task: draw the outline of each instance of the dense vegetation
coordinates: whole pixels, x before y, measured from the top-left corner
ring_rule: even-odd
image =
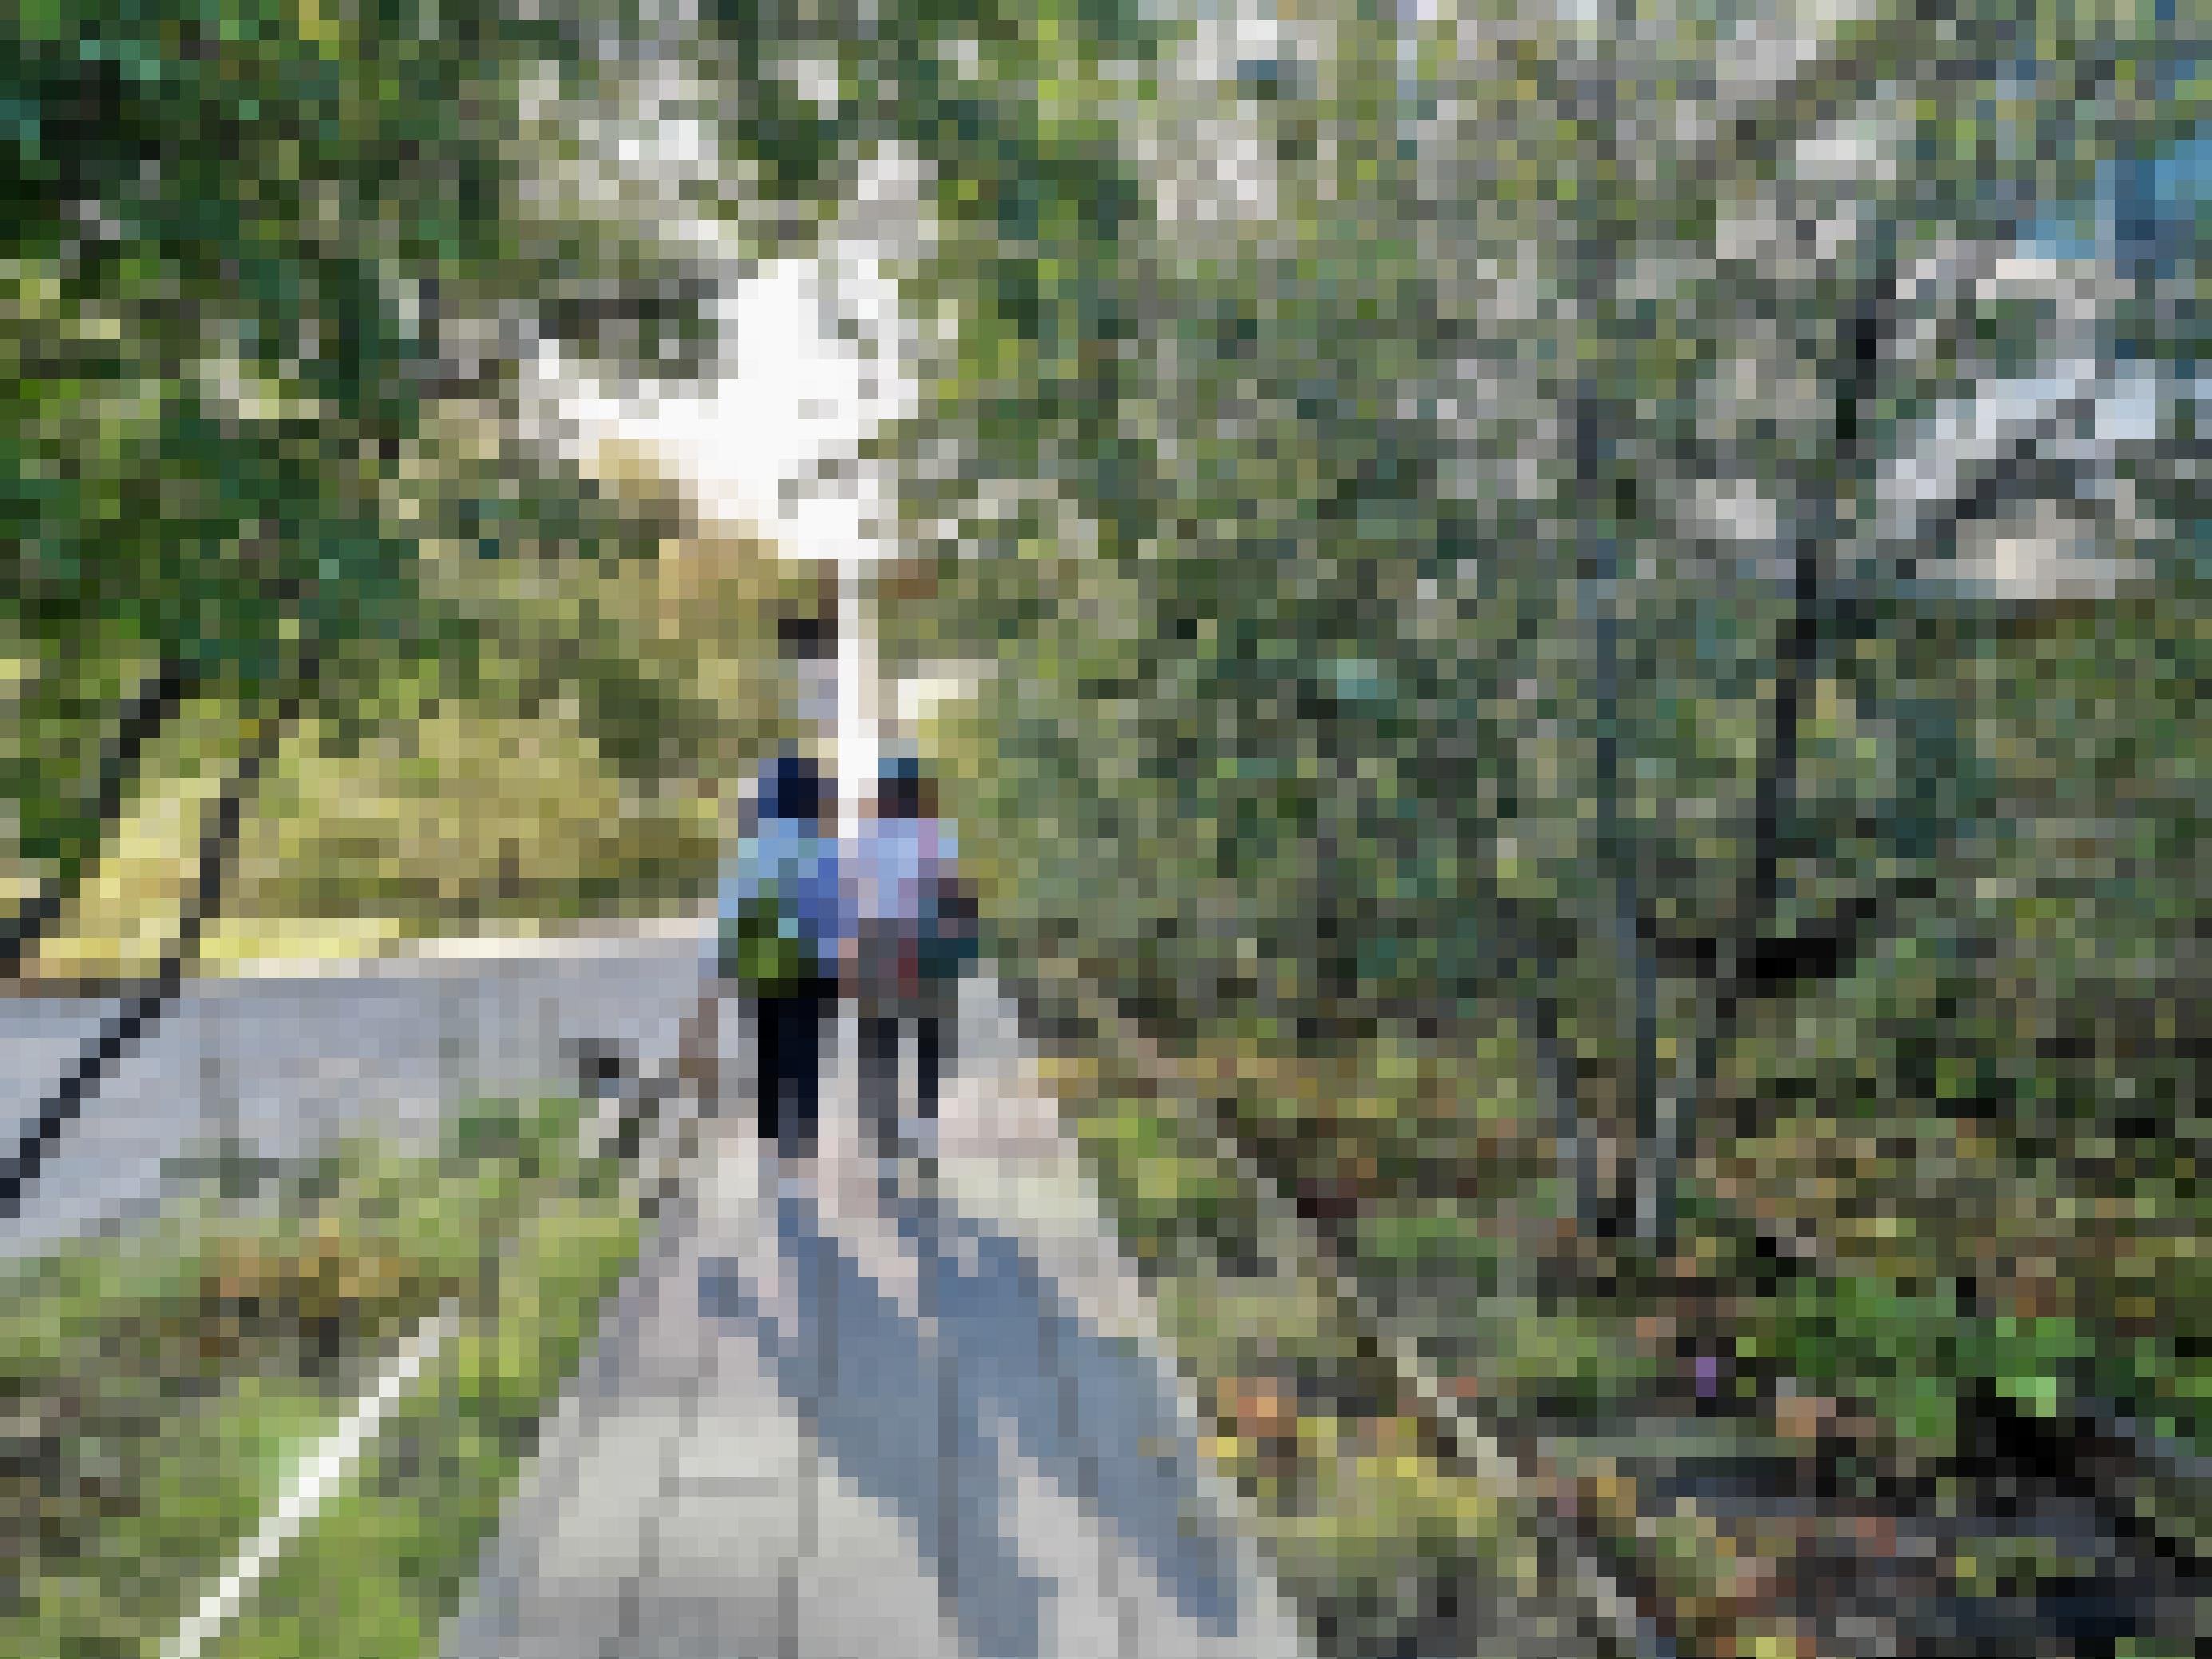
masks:
[[[185,969],[233,915],[276,924],[380,915],[407,932],[492,914],[567,912],[695,895],[713,860],[714,793],[730,754],[773,733],[762,641],[776,580],[770,550],[703,539],[686,503],[647,477],[588,470],[516,418],[523,363],[548,343],[652,382],[690,374],[712,335],[690,259],[616,201],[576,188],[544,127],[622,74],[572,27],[519,21],[504,8],[173,4],[12,9],[4,23],[7,408],[5,665],[6,973]],[[489,797],[459,862],[435,855],[458,798],[426,822],[422,784]],[[206,838],[228,801],[246,842],[235,862],[267,879],[232,882]],[[386,804],[334,836],[324,822],[365,797]],[[167,889],[130,878],[132,864],[177,871]],[[565,790],[566,818],[520,796]]]
[[[767,252],[803,250],[877,160],[915,162],[934,232],[902,276],[924,340],[922,412],[881,443],[927,593],[884,609],[893,654],[988,662],[992,676],[938,732],[1011,980],[1041,1013],[1103,1005],[1070,1058],[1070,1102],[1139,1246],[1200,1305],[1263,1266],[1257,1191],[1279,1189],[1365,1306],[1322,1315],[1285,1290],[1273,1353],[1213,1353],[1224,1437],[1343,1651],[1470,1644],[1528,1517],[1471,1501],[1432,1403],[1404,1399],[1363,1319],[1405,1335],[1500,1443],[1552,1468],[1551,1502],[1677,1652],[2180,1651],[2197,1630],[2207,1522],[2203,926],[2204,40],[2185,9],[2154,0],[1794,6],[1288,3],[1239,24],[1115,0],[975,5],[713,4],[688,52],[721,152],[715,204]],[[502,432],[515,363],[538,337],[568,337],[661,374],[702,337],[699,273],[629,211],[556,189],[544,110],[615,95],[637,40],[446,4],[434,30],[388,8],[163,3],[98,22],[28,7],[0,21],[9,189],[6,786],[21,882],[9,972],[90,893],[149,768],[270,783],[246,853],[271,914],[484,916],[673,902],[711,848],[712,817],[669,801],[763,735],[744,670],[704,688],[635,574],[688,529]],[[549,719],[565,781],[450,862],[401,815],[301,845],[313,789],[434,799],[524,721]],[[647,825],[558,881],[522,827]],[[187,882],[158,957],[195,951],[221,884]],[[1400,1468],[1421,1477],[1353,1504],[1341,1472]],[[765,638],[747,598],[719,650],[736,663]]]
[[[219,1646],[225,1654],[429,1651],[545,1414],[596,1328],[599,1305],[634,1264],[641,1230],[634,1193],[611,1168],[580,1156],[577,1104],[490,1102],[457,1113],[445,1146],[405,1155],[362,1141],[288,1168],[233,1158],[205,1168],[149,1235],[97,1237],[4,1270],[5,1314],[0,1316],[0,1516],[14,1566],[0,1608],[7,1650],[80,1659],[141,1654],[176,1626],[271,1512],[304,1455],[345,1419],[396,1348],[442,1304],[453,1321],[442,1350],[376,1444],[363,1478],[341,1491]]]
[[[1523,1447],[1550,1441],[1620,1501],[1605,1526],[1666,1635],[1695,1651],[1798,1639],[1935,1652],[1978,1640],[2081,1653],[2191,1630],[2203,1518],[2201,884],[2203,164],[2203,43],[2168,8],[1863,6],[1847,14],[1469,4],[1392,23],[1352,7],[1287,6],[1256,29],[1097,5],[845,17],[732,8],[727,25],[753,49],[834,60],[840,97],[802,109],[740,99],[774,177],[809,190],[882,142],[918,150],[944,233],[911,290],[937,337],[922,416],[891,441],[915,550],[940,559],[937,605],[900,607],[908,653],[989,660],[996,676],[947,731],[1010,969],[1049,1010],[1096,993],[1222,1081],[1185,1103],[1297,1197],[1343,1261]],[[1187,1245],[1206,1227],[1175,1204],[1152,1219]]]

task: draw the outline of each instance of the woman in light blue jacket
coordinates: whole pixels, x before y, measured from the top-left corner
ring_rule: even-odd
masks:
[[[719,975],[723,981],[752,998],[756,1013],[760,1134],[792,1157],[810,1155],[817,1140],[824,1018],[833,1012],[851,926],[840,874],[834,788],[811,761],[788,750],[762,769],[756,828],[742,839],[721,884],[718,926]]]

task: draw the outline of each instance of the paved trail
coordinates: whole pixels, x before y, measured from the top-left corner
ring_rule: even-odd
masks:
[[[607,1323],[599,1352],[570,1390],[487,1554],[477,1589],[447,1632],[450,1659],[936,1659],[936,1656],[1085,1659],[1288,1659],[1307,1647],[1199,1460],[1187,1395],[1048,1105],[1027,1078],[1013,1016],[987,983],[975,982],[962,1009],[963,1074],[947,1093],[937,1182],[881,1170],[860,1143],[848,1064],[837,1066],[826,1090],[823,1147],[813,1172],[790,1179],[738,1115],[707,1127],[696,1182]]]
[[[1184,1389],[1051,1108],[1030,1079],[1014,1016],[988,981],[969,981],[961,1012],[962,1072],[947,1089],[938,1182],[926,1190],[911,1167],[888,1179],[860,1146],[850,1063],[830,1072],[818,1169],[787,1198],[740,1109],[707,1128],[690,1190],[605,1323],[597,1354],[565,1395],[446,1642],[453,1659],[938,1659],[938,1656],[1285,1659],[1307,1647],[1200,1468]],[[419,957],[309,975],[286,971],[195,987],[143,1051],[128,1060],[63,1146],[5,1248],[15,1254],[157,1204],[166,1161],[220,1132],[280,1158],[363,1127],[427,1142],[453,1102],[470,1092],[574,1087],[573,1039],[613,1041],[650,1068],[665,1061],[698,981],[696,928],[659,938],[444,948]],[[112,1004],[49,999],[0,1004],[9,1090],[22,1110]],[[749,1072],[741,1032],[726,1054],[733,1078]],[[850,1018],[839,1034],[842,1062],[854,1053]]]

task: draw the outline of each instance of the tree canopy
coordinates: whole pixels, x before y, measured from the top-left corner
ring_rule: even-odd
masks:
[[[725,15],[743,71],[836,89],[804,103],[744,81],[738,137],[794,193],[834,189],[877,146],[916,155],[939,226],[908,291],[929,345],[924,412],[891,439],[909,545],[941,561],[939,603],[901,609],[905,648],[994,665],[953,743],[1013,972],[1091,983],[1158,1034],[1224,1032],[1297,1054],[1506,1033],[1560,1134],[1566,1208],[1584,1231],[1634,1231],[1613,1271],[1750,1296],[1735,1355],[1865,1401],[1915,1455],[1958,1455],[1994,1394],[2055,1422],[2185,1422],[2197,1364],[2170,1326],[2202,1133],[2197,691],[2204,675],[2202,465],[2204,46],[2174,7],[2141,3],[1870,4],[1841,7],[1283,6],[1239,20],[1102,3],[953,15],[923,8]],[[2114,1213],[2119,1236],[2053,1218]]]
[[[485,453],[526,353],[562,340],[659,374],[699,356],[714,282],[655,218],[672,198],[729,220],[752,253],[818,252],[872,167],[915,181],[924,226],[898,252],[923,397],[872,450],[897,483],[899,550],[937,580],[882,618],[891,652],[987,664],[982,687],[939,734],[1008,977],[1035,1000],[1076,981],[1168,1045],[1230,1058],[1206,1109],[1331,1229],[1332,1249],[1436,1351],[1486,1368],[1485,1411],[1526,1440],[1665,1416],[1635,1367],[1698,1366],[1667,1434],[1727,1385],[1765,1434],[1810,1397],[1887,1496],[1975,1478],[1982,1528],[2038,1431],[2101,1468],[2100,1534],[2152,1575],[2201,1535],[2205,1362],[2180,1310],[2202,1305],[2204,562],[2205,40],[2172,0],[1358,5],[1310,0],[1240,10],[1099,0],[974,5],[720,0],[672,35],[584,8],[152,2],[86,15],[29,4],[0,20],[5,308],[9,740],[0,784],[40,894],[16,924],[16,954],[95,855],[143,750],[194,697],[286,708],[313,666],[333,726],[354,686],[416,671],[531,707],[563,696],[590,658],[596,745],[633,779],[653,769],[639,728],[712,745],[682,667],[580,622],[562,660],[524,663],[548,611],[489,605],[477,565],[659,547],[679,530],[523,444]],[[711,159],[599,207],[615,113],[683,52]],[[1510,1117],[1545,1149],[1524,1180],[1489,1158]],[[1711,1610],[1680,1616],[1691,1640],[1742,1634]]]

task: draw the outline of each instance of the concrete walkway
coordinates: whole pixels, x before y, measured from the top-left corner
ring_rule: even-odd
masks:
[[[567,1394],[444,1645],[453,1659],[1290,1659],[1309,1649],[1234,1518],[1234,1501],[1204,1473],[1189,1398],[1048,1104],[1030,1079],[1012,1015],[986,983],[971,982],[961,1012],[962,1074],[947,1092],[937,1178],[878,1164],[860,1142],[849,1064],[836,1066],[825,1090],[823,1146],[813,1166],[783,1169],[742,1121],[706,1125],[696,1180],[610,1316],[595,1356]]]

